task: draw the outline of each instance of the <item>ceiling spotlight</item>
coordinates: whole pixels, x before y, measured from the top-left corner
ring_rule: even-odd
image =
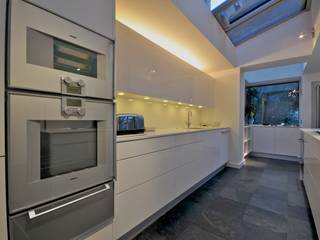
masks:
[[[193,104],[189,104],[190,108],[191,107],[195,106]]]
[[[301,35],[300,33],[298,37],[300,38],[298,39],[304,39],[305,38],[305,34],[301,33]]]
[[[197,107],[200,108],[200,109],[204,107],[200,105],[200,106]]]
[[[168,100],[163,100],[164,103],[168,103]]]
[[[182,103],[180,102],[177,103],[180,105],[182,105]]]
[[[122,96],[126,94],[123,92],[117,92],[119,93],[116,95]]]
[[[147,96],[143,98],[145,99],[143,100],[149,100],[151,98]]]

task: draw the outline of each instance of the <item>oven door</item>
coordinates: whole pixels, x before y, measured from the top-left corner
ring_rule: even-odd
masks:
[[[86,96],[107,99],[113,99],[113,90],[114,86],[113,75],[113,58],[114,45],[113,41],[107,39],[82,27],[57,16],[23,1],[19,0],[11,0],[10,28],[10,48],[9,56],[10,58],[8,87],[59,93],[70,95]]]
[[[9,210],[11,214],[61,197],[105,182],[114,178],[114,152],[114,104],[106,102],[87,100],[71,97],[61,97],[34,95],[23,95],[11,92],[8,97],[9,101],[8,138],[9,145],[8,159]]]

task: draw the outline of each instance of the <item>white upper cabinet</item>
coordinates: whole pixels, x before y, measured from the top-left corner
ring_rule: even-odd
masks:
[[[115,0],[26,0],[45,9],[63,17],[105,36],[111,39],[114,39],[115,10]]]
[[[177,101],[210,107],[213,107],[213,89],[214,79],[178,58],[172,54],[117,21],[116,28],[117,32],[116,53],[116,60],[117,90],[122,91]]]

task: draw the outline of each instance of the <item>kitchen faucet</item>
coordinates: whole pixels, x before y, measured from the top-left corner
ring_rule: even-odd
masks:
[[[186,125],[187,123],[187,128],[189,129],[191,127],[192,123],[191,121],[192,117],[192,111],[188,111],[187,120]]]

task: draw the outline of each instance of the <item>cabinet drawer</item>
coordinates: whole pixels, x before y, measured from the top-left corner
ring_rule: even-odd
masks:
[[[109,183],[108,185],[103,185],[75,195],[44,206],[39,208],[10,217],[10,233],[11,239],[18,240],[44,240],[42,239],[51,240],[67,240],[87,236],[94,231],[103,226],[111,222],[114,214],[113,200],[114,198],[113,184]],[[62,229],[64,231],[58,231]]]

